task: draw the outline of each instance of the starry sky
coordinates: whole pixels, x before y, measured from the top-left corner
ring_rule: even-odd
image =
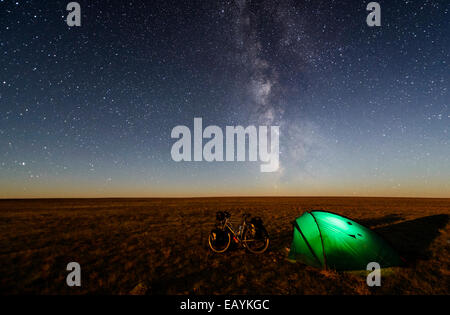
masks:
[[[185,1],[174,0],[154,1],[78,1],[81,7],[81,27],[69,27],[66,23],[68,1],[0,1],[0,198],[83,197],[223,196],[245,195],[450,197],[450,91],[450,3],[446,0],[411,0],[381,1],[381,27],[368,27],[366,23],[368,1],[293,1],[289,0]],[[170,152],[173,142],[171,131],[177,125],[193,126],[194,117],[203,117],[203,126],[280,125],[280,169],[275,173],[260,173],[260,162],[173,162]]]

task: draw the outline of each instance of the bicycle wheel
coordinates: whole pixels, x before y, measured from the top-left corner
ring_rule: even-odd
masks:
[[[269,237],[266,231],[256,227],[254,224],[250,224],[247,228],[244,234],[243,242],[246,248],[251,252],[256,254],[260,254],[266,251],[269,245]]]
[[[231,238],[229,233],[225,231],[223,231],[219,229],[214,229],[216,230],[212,230],[209,236],[208,240],[209,246],[214,252],[218,253],[222,253],[226,251],[229,247],[231,242]]]

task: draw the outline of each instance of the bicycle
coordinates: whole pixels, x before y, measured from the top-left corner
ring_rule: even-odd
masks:
[[[270,242],[268,233],[264,226],[260,217],[253,217],[252,219],[250,214],[244,213],[242,217],[242,221],[237,230],[235,230],[230,220],[231,215],[227,212],[218,211],[216,214],[217,225],[211,232],[208,240],[209,246],[215,253],[223,253],[228,250],[232,240],[237,244],[239,244],[253,253],[260,254],[266,251]]]

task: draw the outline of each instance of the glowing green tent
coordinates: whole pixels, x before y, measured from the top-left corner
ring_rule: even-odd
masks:
[[[293,222],[294,226],[293,239],[289,255],[289,259],[299,261],[312,266],[340,270],[366,270],[368,262],[378,262],[382,268],[401,265],[402,261],[400,257],[390,245],[374,232],[367,228],[349,219],[336,214],[323,211],[310,211],[305,213]]]

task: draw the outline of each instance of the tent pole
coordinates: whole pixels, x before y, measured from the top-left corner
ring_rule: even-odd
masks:
[[[326,255],[324,246],[323,239],[319,225],[315,217],[312,213],[313,212],[307,212],[313,217],[318,229],[321,241],[323,253],[325,269],[326,270],[328,269]]]
[[[321,263],[319,259],[309,243],[301,230],[301,229],[295,219],[293,222],[294,227],[298,230],[303,239],[307,245],[310,251],[319,264],[320,266],[321,264]]]

